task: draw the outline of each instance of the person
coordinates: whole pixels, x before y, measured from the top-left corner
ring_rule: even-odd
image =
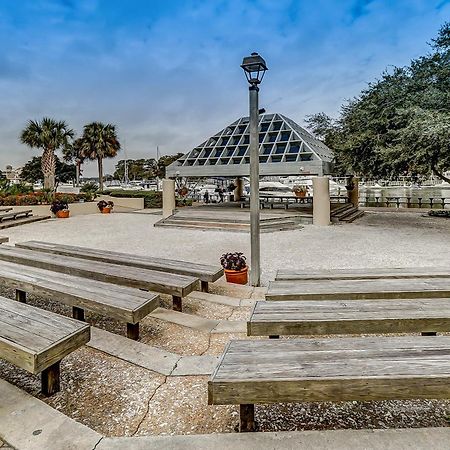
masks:
[[[224,201],[224,192],[222,188],[219,188],[218,194],[219,196],[219,203],[223,203]]]
[[[204,201],[207,205],[209,202],[209,192],[206,190],[203,197],[204,197]]]

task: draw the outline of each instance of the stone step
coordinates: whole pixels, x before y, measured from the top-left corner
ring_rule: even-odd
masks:
[[[52,218],[49,216],[28,216],[30,217],[16,219],[12,220],[7,220],[0,222],[0,229],[4,229],[35,222],[46,220]]]
[[[357,210],[350,215],[345,217],[346,218],[341,219],[343,222],[350,223],[364,215],[364,211]]]

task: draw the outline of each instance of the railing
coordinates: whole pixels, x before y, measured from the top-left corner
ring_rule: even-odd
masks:
[[[426,208],[430,209],[437,208],[446,209],[446,207],[450,207],[450,198],[440,197],[418,197],[414,199],[411,197],[403,197],[397,196],[389,197],[385,197],[375,196],[377,197],[360,199],[359,203],[361,206],[372,207],[385,207],[408,208]]]

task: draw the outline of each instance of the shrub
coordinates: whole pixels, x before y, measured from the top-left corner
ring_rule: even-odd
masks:
[[[69,209],[66,201],[58,200],[54,200],[50,208],[51,212],[56,215],[57,212]]]
[[[98,208],[102,213],[103,209],[108,208],[112,209],[114,207],[114,203],[111,201],[100,200],[97,204]]]
[[[247,267],[246,258],[242,252],[237,252],[233,253],[224,253],[220,259],[221,264],[224,269],[238,271],[242,270]]]

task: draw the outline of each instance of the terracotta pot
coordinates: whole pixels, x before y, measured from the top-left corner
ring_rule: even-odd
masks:
[[[70,212],[69,210],[61,210],[56,212],[56,217],[59,218],[69,218]]]
[[[244,285],[247,284],[248,280],[248,267],[245,267],[245,268],[240,271],[239,271],[224,269],[225,274],[227,282]]]
[[[295,191],[295,195],[298,197],[303,198],[306,196],[306,192],[302,191]]]
[[[104,207],[101,211],[102,214],[109,214],[111,212],[112,208],[110,207]]]

